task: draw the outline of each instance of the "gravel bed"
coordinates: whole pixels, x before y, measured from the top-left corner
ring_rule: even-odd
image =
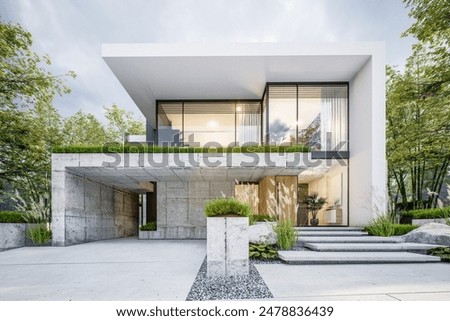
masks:
[[[252,262],[249,262],[249,276],[219,277],[207,277],[207,264],[206,257],[201,267],[186,299],[188,301],[221,300],[250,299],[273,298],[273,296]]]

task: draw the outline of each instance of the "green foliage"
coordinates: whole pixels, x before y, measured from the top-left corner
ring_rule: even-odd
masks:
[[[12,211],[0,211],[0,223],[25,223],[27,222],[24,217],[24,213]]]
[[[214,153],[218,154],[225,153],[279,153],[310,152],[309,148],[302,145],[290,146],[256,146],[234,147],[217,148],[211,147],[174,147],[150,145],[136,143],[132,144],[125,144],[113,143],[104,145],[90,146],[86,144],[75,146],[55,146],[51,149],[53,153]]]
[[[277,243],[278,247],[282,250],[288,250],[293,248],[296,243],[298,235],[298,234],[290,220],[284,220],[282,221],[278,221],[277,225],[273,227],[273,229],[277,237]]]
[[[450,207],[445,207],[445,208],[423,209],[407,211],[402,213],[403,218],[404,217],[409,217],[415,219],[426,219],[445,218],[449,218],[450,216]]]
[[[239,201],[233,198],[219,198],[208,201],[205,205],[205,215],[208,217],[220,216],[229,215],[234,215],[243,216],[247,217],[251,215],[251,209],[249,205]]]
[[[426,203],[426,207],[431,208],[436,207],[439,194],[445,181],[450,163],[450,130],[448,125],[450,121],[450,29],[450,8],[448,1],[434,0],[404,0],[410,11],[409,16],[416,20],[402,36],[415,36],[419,41],[413,48],[413,55],[408,58],[404,72],[400,72],[391,67],[387,69],[387,97],[386,112],[387,124],[386,131],[387,143],[386,148],[388,164],[388,186],[390,198],[396,207],[419,209]],[[425,191],[429,192],[427,197],[423,197]],[[396,206],[397,202],[401,202],[401,206]],[[406,206],[412,203],[412,207]]]
[[[393,224],[394,228],[394,236],[398,236],[406,234],[419,227],[418,225],[404,224]]]
[[[257,222],[276,222],[277,220],[277,218],[271,215],[267,214],[253,214],[249,216],[249,224],[252,225],[256,223]]]
[[[90,146],[101,145],[105,144],[107,140],[105,130],[101,122],[96,119],[95,116],[89,113],[85,115],[82,111],[78,111],[78,112],[64,120],[63,137],[64,135],[64,145],[69,146],[78,146],[83,145]]]
[[[143,231],[156,231],[157,229],[157,227],[156,222],[148,222],[147,224],[143,225],[140,226],[140,230]]]
[[[128,112],[123,109],[120,109],[115,103],[110,107],[104,107],[105,111],[105,115],[108,121],[108,124],[106,130],[107,141],[112,142],[119,142],[123,141],[123,137],[125,134],[140,135],[145,135],[146,129],[145,122],[142,120],[135,120],[132,112]]]
[[[441,261],[446,262],[450,262],[450,247],[437,247],[435,248],[434,248],[427,250],[427,254],[430,255],[437,256],[441,258]]]
[[[382,236],[387,237],[403,235],[410,232],[418,227],[417,225],[403,224],[394,224],[392,216],[385,214],[386,215],[381,215],[376,218],[368,225],[363,229],[371,235],[376,236]]]
[[[48,229],[47,224],[43,223],[42,223],[35,226],[29,228],[26,233],[26,236],[31,240],[34,245],[44,245],[48,244],[51,240],[52,238],[52,234],[51,230]]]
[[[256,244],[250,243],[249,246],[249,257],[253,259],[268,260],[276,259],[278,257],[278,253],[274,246],[267,244]]]
[[[316,218],[319,211],[323,206],[327,203],[325,198],[319,196],[318,193],[314,193],[311,195],[307,196],[304,200],[304,204],[308,205],[307,206],[307,210],[312,214],[312,218]]]

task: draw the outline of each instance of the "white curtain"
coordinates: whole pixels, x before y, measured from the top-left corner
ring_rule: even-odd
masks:
[[[325,87],[322,96],[321,127],[321,140],[322,150],[329,150],[348,151],[348,145],[347,138],[348,136],[348,128],[347,124],[348,116],[348,100],[345,93],[343,93],[343,87]]]
[[[261,123],[260,116],[261,118],[260,111],[258,108],[259,105],[251,104],[237,104],[237,140],[240,146],[246,143],[253,143],[260,144],[260,125]]]

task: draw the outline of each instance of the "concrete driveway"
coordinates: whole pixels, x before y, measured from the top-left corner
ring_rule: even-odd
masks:
[[[199,240],[161,240],[143,241],[133,238],[126,238],[88,243],[69,247],[30,247],[0,252],[0,300],[185,300],[206,254],[206,242]]]
[[[69,247],[30,247],[0,252],[0,300],[185,300],[206,254],[206,240],[138,240],[134,238],[126,238],[88,243]],[[416,264],[300,265],[270,264],[257,264],[257,269],[274,296],[274,300],[316,300],[320,301],[341,300],[419,300],[423,301],[440,300],[450,301],[450,263],[423,263]]]

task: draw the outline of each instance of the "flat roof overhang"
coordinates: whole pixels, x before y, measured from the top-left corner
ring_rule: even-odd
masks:
[[[266,82],[346,82],[351,80],[374,55],[384,55],[384,44],[376,42],[368,43],[315,43],[311,44],[291,43],[241,43],[219,44],[190,43],[170,44],[102,44],[102,55],[107,64],[133,100],[147,118],[152,126],[155,126],[155,100],[174,99],[261,99]]]

